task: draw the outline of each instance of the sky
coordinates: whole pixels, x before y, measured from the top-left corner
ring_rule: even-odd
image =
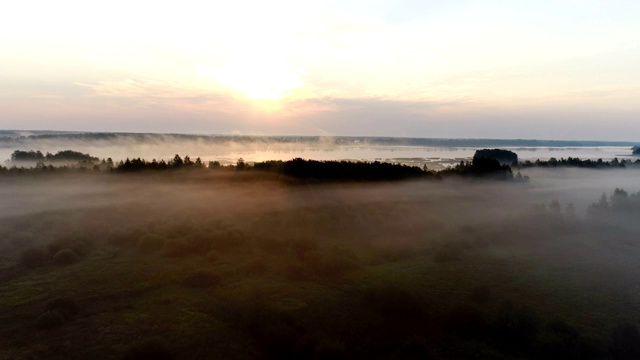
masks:
[[[640,141],[640,1],[550,0],[522,1],[336,0],[208,1],[130,1],[20,0],[4,4],[0,13],[0,129],[186,133],[201,134],[388,136],[409,137],[557,139]]]

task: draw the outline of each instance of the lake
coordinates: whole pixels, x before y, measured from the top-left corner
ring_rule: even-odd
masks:
[[[561,141],[465,139],[387,138],[348,137],[296,137],[290,136],[276,137],[207,135],[89,133],[57,133],[8,136],[0,139],[0,162],[8,160],[14,150],[37,150],[54,153],[63,150],[75,150],[101,158],[111,158],[115,161],[138,157],[146,159],[169,160],[177,154],[183,157],[188,154],[191,158],[199,157],[204,161],[218,161],[224,164],[235,163],[240,157],[247,162],[257,162],[269,160],[288,160],[295,158],[326,160],[380,161],[428,167],[437,170],[472,158],[477,149],[498,148],[510,150],[516,153],[521,161],[547,160],[553,157],[560,159],[571,157],[583,159],[636,159],[631,154],[631,143]]]

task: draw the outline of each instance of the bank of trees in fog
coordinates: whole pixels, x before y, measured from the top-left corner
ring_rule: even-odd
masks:
[[[87,171],[126,173],[151,171],[188,170],[224,170],[268,172],[301,179],[315,179],[321,181],[367,181],[413,179],[423,178],[439,179],[445,177],[455,177],[478,178],[524,182],[528,181],[528,177],[522,175],[518,170],[514,176],[512,168],[524,169],[534,167],[568,167],[606,169],[615,169],[638,166],[640,159],[635,161],[614,159],[610,161],[567,158],[518,162],[518,156],[513,151],[498,149],[477,150],[471,161],[462,161],[458,164],[440,171],[429,170],[426,166],[421,167],[375,161],[371,162],[361,161],[320,161],[297,158],[287,161],[274,160],[251,163],[245,162],[241,157],[235,164],[223,165],[217,161],[204,162],[200,157],[193,159],[187,155],[183,157],[177,154],[170,160],[148,160],[141,158],[128,158],[115,163],[111,158],[100,160],[89,155],[70,150],[60,151],[55,154],[48,153],[44,155],[39,151],[24,151],[16,150],[12,155],[13,167],[0,167],[0,173],[10,174],[15,173]],[[35,163],[34,167],[18,167],[14,164]]]
[[[31,150],[27,151],[15,150],[11,156],[11,161],[16,162],[70,162],[93,163],[99,161],[99,159],[90,155],[71,150],[67,150],[59,151],[54,154],[48,152],[44,154],[40,151]]]
[[[188,155],[183,158],[177,153],[174,158],[167,161],[154,159],[150,161],[140,158],[125,159],[115,163],[111,158],[99,161],[95,158],[90,162],[85,161],[79,162],[77,166],[55,166],[38,160],[35,167],[31,168],[19,167],[0,167],[0,172],[9,173],[54,172],[77,171],[105,171],[123,173],[177,170],[223,170],[268,172],[295,178],[305,179],[349,181],[368,181],[431,178],[439,178],[443,176],[482,177],[504,180],[510,180],[514,179],[511,168],[492,158],[475,156],[471,162],[462,162],[453,168],[438,172],[430,170],[425,166],[421,168],[397,163],[354,161],[320,161],[297,158],[287,161],[268,161],[252,163],[247,163],[241,157],[235,164],[223,165],[217,161],[203,162],[198,156],[194,161]],[[16,157],[23,159],[30,157],[39,157],[40,152],[30,151]],[[518,175],[515,180],[523,180],[522,176]]]
[[[587,159],[583,160],[571,157],[558,159],[553,157],[548,160],[537,160],[533,162],[528,160],[524,162],[519,163],[519,166],[524,168],[535,167],[566,167],[589,168],[596,168],[600,169],[613,168],[625,168],[629,166],[638,166],[640,163],[640,159],[635,161],[624,159],[620,160],[616,158],[610,161],[603,161],[602,159],[594,160]]]
[[[591,204],[588,209],[589,214],[594,217],[617,215],[631,215],[640,213],[640,192],[634,194],[630,194],[626,191],[617,187],[611,196],[607,197],[606,193],[603,193],[598,201]]]

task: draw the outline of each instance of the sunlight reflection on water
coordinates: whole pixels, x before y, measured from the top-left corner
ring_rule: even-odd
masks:
[[[386,146],[318,146],[299,144],[293,144],[273,146],[269,145],[229,146],[220,145],[212,146],[201,144],[179,143],[181,144],[131,144],[127,146],[108,145],[104,146],[77,144],[73,146],[58,144],[51,146],[47,149],[33,149],[54,153],[68,148],[102,158],[112,157],[116,161],[127,158],[162,159],[168,160],[173,158],[175,154],[188,155],[192,158],[200,157],[204,161],[218,161],[224,164],[231,164],[242,158],[247,162],[257,162],[269,160],[288,160],[296,158],[327,160],[379,161],[421,166],[426,165],[432,169],[438,169],[471,159],[478,147]],[[515,152],[521,161],[547,160],[552,157],[559,158],[601,159],[610,160],[616,157],[620,159],[635,159],[629,147],[501,147]],[[0,154],[2,161],[9,159],[14,149],[2,148]]]

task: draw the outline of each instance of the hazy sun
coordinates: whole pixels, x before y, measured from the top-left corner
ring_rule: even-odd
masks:
[[[301,87],[304,83],[301,77],[297,75],[294,71],[283,66],[275,66],[272,64],[263,64],[259,65],[248,63],[236,63],[229,66],[214,68],[201,67],[199,70],[200,76],[214,79],[223,86],[229,89],[243,94],[250,98],[257,100],[278,100],[286,97],[290,95],[292,90]]]

